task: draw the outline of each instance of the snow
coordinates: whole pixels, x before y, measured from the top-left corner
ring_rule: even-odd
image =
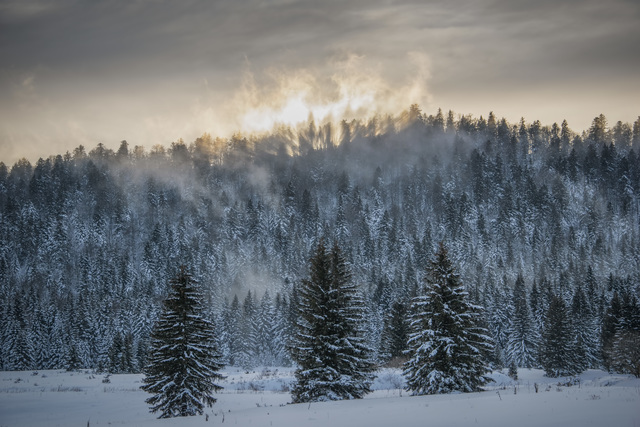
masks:
[[[404,383],[400,369],[381,369],[373,385],[374,392],[360,400],[289,405],[291,397],[288,391],[294,379],[292,368],[263,368],[245,372],[239,368],[227,367],[221,373],[227,377],[219,383],[226,388],[215,396],[219,402],[204,411],[209,420],[202,416],[157,420],[143,401],[151,395],[140,390],[142,375],[109,375],[109,382],[103,382],[106,376],[84,371],[0,372],[0,426],[66,426],[75,425],[106,426],[110,425],[133,426],[206,426],[219,425],[296,427],[301,426],[452,426],[468,426],[472,425],[498,427],[529,426],[640,426],[640,380],[627,375],[616,375],[592,369],[581,375],[579,382],[565,378],[553,379],[544,377],[541,370],[519,370],[519,379],[516,383],[503,372],[495,372],[490,376],[496,381],[480,393],[437,395],[413,397],[401,389]],[[534,391],[537,382],[539,393]]]

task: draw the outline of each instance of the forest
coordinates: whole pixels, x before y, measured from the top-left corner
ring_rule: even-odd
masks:
[[[220,138],[205,134],[192,142],[177,141],[148,148],[121,142],[116,152],[99,145],[39,159],[34,165],[24,158],[11,166],[0,164],[0,370],[89,368],[112,373],[141,372],[146,362],[150,334],[174,274],[184,264],[205,293],[207,313],[214,323],[224,363],[249,369],[258,365],[283,366],[292,364],[289,348],[302,281],[309,275],[308,262],[320,238],[340,246],[364,303],[366,340],[378,365],[401,362],[406,349],[407,311],[424,278],[425,269],[442,241],[472,302],[485,308],[480,314],[496,345],[490,358],[493,367],[541,367],[556,357],[557,375],[578,373],[590,367],[640,375],[640,122],[609,124],[601,114],[586,131],[574,132],[565,120],[547,127],[538,121],[511,123],[491,113],[485,118],[439,111],[429,115],[414,105],[398,115],[317,125],[312,118],[297,128],[281,126],[266,134]]]

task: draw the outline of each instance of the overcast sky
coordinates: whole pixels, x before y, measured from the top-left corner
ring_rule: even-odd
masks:
[[[0,160],[10,165],[23,155],[33,160],[66,151],[81,144],[90,149],[100,142],[115,149],[124,138],[132,145],[167,144],[181,137],[188,143],[204,132],[224,136],[238,129],[258,130],[276,120],[298,119],[309,115],[396,112],[416,102],[429,114],[440,108],[462,114],[486,115],[491,111],[514,122],[523,116],[528,122],[538,119],[547,124],[566,119],[576,132],[586,128],[597,114],[604,113],[610,122],[633,122],[640,114],[640,3],[636,0],[475,0],[411,1],[365,0],[305,1],[291,0],[179,1],[141,0],[127,2],[0,0]]]

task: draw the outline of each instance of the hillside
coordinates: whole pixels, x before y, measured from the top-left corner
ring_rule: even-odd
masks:
[[[115,153],[102,145],[41,159],[34,165],[23,159],[9,168],[0,163],[0,366],[5,370],[83,368],[138,373],[145,360],[149,333],[170,280],[179,265],[186,265],[206,291],[211,315],[215,320],[226,362],[251,368],[257,364],[286,365],[291,363],[285,347],[292,324],[297,284],[306,276],[309,253],[320,236],[339,243],[348,258],[354,279],[367,302],[368,339],[380,364],[388,361],[389,316],[393,302],[408,302],[421,281],[426,263],[440,241],[444,242],[473,301],[485,307],[485,320],[497,344],[493,366],[505,366],[517,357],[509,345],[518,321],[530,319],[531,357],[536,360],[551,295],[559,295],[571,310],[573,346],[581,352],[581,369],[611,366],[616,333],[638,331],[640,278],[640,122],[607,126],[604,116],[596,117],[590,130],[576,134],[566,123],[544,126],[538,121],[513,124],[503,119],[423,113],[415,106],[396,117],[380,117],[365,121],[344,121],[338,128],[311,122],[299,129],[279,128],[266,135],[223,139],[205,135],[190,143],[175,141],[170,148],[129,146],[124,140]],[[524,278],[524,293],[513,293],[518,274]]]

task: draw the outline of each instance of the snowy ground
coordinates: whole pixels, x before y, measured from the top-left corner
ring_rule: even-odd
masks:
[[[227,379],[221,384],[226,389],[217,395],[218,403],[206,411],[208,419],[204,416],[159,420],[149,413],[144,401],[149,395],[139,389],[142,375],[113,375],[104,383],[105,376],[86,371],[69,373],[64,371],[0,372],[0,427],[29,426],[208,426],[217,425],[298,427],[303,426],[398,426],[506,426],[575,426],[640,427],[640,380],[625,375],[611,375],[601,371],[589,371],[580,376],[580,382],[572,385],[557,385],[568,380],[545,378],[539,370],[520,370],[520,380],[516,383],[498,371],[492,375],[496,382],[481,393],[412,397],[402,390],[403,380],[398,370],[381,370],[374,386],[376,391],[362,400],[291,405],[288,388],[293,379],[290,368],[258,369],[247,373],[235,368],[226,368]],[[540,392],[534,391],[536,382]]]

